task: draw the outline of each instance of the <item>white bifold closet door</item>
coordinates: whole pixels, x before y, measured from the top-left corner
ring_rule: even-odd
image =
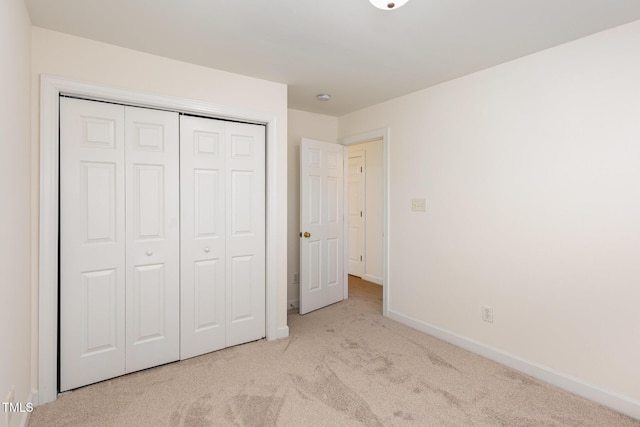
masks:
[[[265,126],[186,116],[180,116],[181,147],[180,154],[181,219],[181,360],[233,345],[264,338],[265,332]]]
[[[158,111],[85,100],[60,98],[60,391],[67,390],[178,359],[179,355],[179,137],[177,113]]]

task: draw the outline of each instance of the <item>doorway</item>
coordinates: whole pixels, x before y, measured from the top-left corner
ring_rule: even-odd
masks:
[[[316,153],[305,155],[304,138],[301,145],[300,224],[299,235],[301,240],[300,259],[300,281],[299,288],[302,301],[304,292],[323,292],[328,285],[321,275],[322,269],[316,261],[315,265],[312,260],[321,260],[324,252],[338,254],[336,275],[341,278],[339,285],[342,296],[333,298],[322,298],[335,302],[348,298],[349,238],[341,238],[340,249],[333,247],[333,252],[322,249],[322,244],[313,241],[317,249],[312,258],[306,259],[311,253],[304,247],[311,245],[311,237],[317,237],[319,233],[313,233],[306,229],[312,222],[320,224],[319,208],[327,203],[310,203],[309,194],[314,193],[314,188],[323,188],[329,184],[321,185],[322,179],[326,174],[322,171],[332,165],[340,164],[343,171],[340,176],[348,176],[348,147],[371,142],[379,148],[377,161],[379,172],[377,186],[383,197],[379,198],[380,205],[378,219],[381,225],[378,237],[381,243],[378,247],[379,259],[376,264],[379,273],[371,278],[379,285],[383,285],[383,315],[388,316],[387,300],[389,295],[388,264],[388,172],[388,159],[389,129],[380,129],[339,140],[337,144],[312,140],[308,141],[321,144],[328,149],[335,146],[340,153],[340,160],[322,162],[324,156],[320,148],[315,149]],[[345,237],[349,234],[347,216],[349,200],[348,179],[339,178],[340,195],[335,190],[332,194],[340,199],[330,206],[339,206],[341,227],[344,231],[340,234]],[[316,159],[311,163],[321,171],[310,175],[307,184],[302,183],[309,171],[302,170],[306,159]],[[307,264],[317,266],[306,270],[315,273],[306,278],[304,268]],[[309,212],[317,212],[315,216],[307,218],[305,209],[313,207]],[[305,188],[310,182],[316,183],[315,187]],[[312,282],[311,277],[317,278],[316,282]],[[329,304],[320,304],[316,309]]]
[[[348,227],[349,251],[348,262],[349,274],[379,285],[383,285],[383,218],[384,214],[383,161],[383,139],[374,140],[348,146]]]
[[[338,142],[347,147],[347,150],[354,146],[363,145],[370,143],[377,144],[381,149],[379,164],[380,170],[380,177],[376,184],[380,186],[382,193],[381,203],[379,209],[379,220],[381,223],[381,246],[378,247],[381,252],[377,259],[381,281],[373,282],[383,286],[382,295],[383,295],[382,312],[383,316],[388,316],[389,312],[390,291],[392,284],[389,278],[389,241],[388,237],[389,223],[389,156],[390,132],[389,128],[383,128],[353,135],[340,139]],[[349,254],[349,239],[345,239],[345,254]],[[348,287],[345,285],[345,299],[348,295]],[[345,235],[348,231],[348,225],[345,220]],[[348,264],[348,260],[345,255],[345,264]],[[374,275],[372,279],[376,280]]]

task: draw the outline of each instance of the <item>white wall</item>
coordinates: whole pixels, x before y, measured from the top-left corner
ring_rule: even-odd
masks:
[[[640,100],[640,25],[638,21],[356,112],[339,118],[339,137],[390,126],[390,311],[417,324],[434,326],[555,371],[630,400],[639,416],[640,386]],[[410,211],[411,198],[427,198],[427,213]],[[481,305],[493,306],[495,321],[492,325],[481,321]]]
[[[272,114],[276,116],[278,141],[269,141],[276,144],[277,186],[278,267],[277,328],[286,328],[287,280],[287,242],[285,237],[287,228],[287,89],[286,85],[248,77],[194,65],[35,27],[32,32],[32,155],[34,159],[32,181],[38,183],[39,129],[39,79],[41,74],[45,74],[143,92],[187,99]],[[38,207],[34,206],[32,214],[34,222],[38,221]],[[37,196],[39,189],[35,184],[33,190]],[[31,240],[37,245],[38,235]]]
[[[31,24],[23,0],[8,0],[0,2],[0,62],[2,66],[0,82],[0,187],[2,198],[0,206],[0,319],[2,342],[0,353],[0,402],[4,402],[9,391],[14,387],[15,402],[28,403],[31,383],[30,377],[31,347],[30,327],[31,317],[30,213],[30,124],[29,119],[30,83],[29,78],[31,41]],[[22,414],[12,414],[11,425],[18,425]],[[0,408],[0,426],[5,424],[5,411]]]
[[[365,216],[364,220],[365,230],[364,271],[363,279],[379,284],[383,284],[383,220],[384,216],[383,189],[383,144],[382,139],[349,146],[348,150],[350,154],[356,151],[364,151],[365,161]]]
[[[289,109],[288,114],[288,169],[289,173],[288,190],[288,271],[287,281],[288,287],[288,300],[289,306],[298,307],[299,301],[299,285],[293,283],[293,273],[299,273],[299,266],[300,244],[299,237],[300,187],[300,142],[302,137],[331,142],[336,142],[337,138],[338,121],[336,117]]]

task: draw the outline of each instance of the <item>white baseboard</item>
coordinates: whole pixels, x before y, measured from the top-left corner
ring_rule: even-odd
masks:
[[[287,308],[288,310],[294,308],[299,308],[299,299],[293,299],[288,301]]]
[[[289,335],[289,327],[287,326],[283,326],[285,327],[279,327],[277,330],[277,339],[287,338]]]
[[[378,285],[383,286],[383,279],[379,277],[371,275],[365,273],[363,276],[363,279],[367,281]]]
[[[611,408],[634,418],[640,419],[640,402],[619,394],[605,390],[579,379],[555,370],[535,363],[471,339],[452,333],[441,328],[390,309],[388,315],[392,319],[457,346],[497,362],[570,392]]]

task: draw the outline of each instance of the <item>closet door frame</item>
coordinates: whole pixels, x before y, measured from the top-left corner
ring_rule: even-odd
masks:
[[[266,269],[265,334],[268,341],[288,337],[288,327],[277,328],[277,316],[278,240],[276,211],[278,198],[277,183],[276,142],[278,137],[275,114],[185,99],[155,95],[49,76],[41,75],[40,96],[40,177],[39,266],[38,377],[37,404],[43,404],[56,400],[58,387],[58,298],[59,174],[59,95],[66,95],[89,99],[115,102],[135,106],[182,112],[220,119],[229,119],[266,125]]]

